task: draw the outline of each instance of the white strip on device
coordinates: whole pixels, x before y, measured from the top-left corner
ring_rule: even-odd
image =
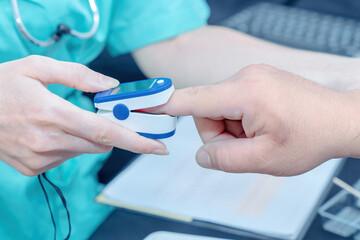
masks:
[[[158,106],[166,103],[169,99],[174,91],[174,88],[171,79],[167,78],[155,78],[120,84],[118,87],[102,92],[96,94],[94,100],[95,107],[99,109],[97,113],[110,120],[139,133],[141,135],[149,138],[156,139],[168,138],[174,135],[176,127],[176,117],[163,114],[155,114],[142,112],[136,110]]]

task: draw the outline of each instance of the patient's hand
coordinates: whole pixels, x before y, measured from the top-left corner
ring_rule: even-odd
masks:
[[[200,135],[204,144],[199,150],[196,157],[198,164],[204,167],[230,172],[252,172],[276,175],[295,175],[303,173],[319,165],[330,158],[352,156],[359,154],[359,125],[360,108],[354,99],[359,99],[359,94],[355,92],[341,93],[330,90],[296,75],[276,69],[266,65],[254,65],[245,68],[229,79],[219,84],[207,86],[188,88],[176,91],[167,104],[152,110],[173,115],[193,115]]]

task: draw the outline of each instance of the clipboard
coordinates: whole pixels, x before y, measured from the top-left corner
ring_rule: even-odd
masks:
[[[195,153],[202,143],[191,117],[184,117],[179,122],[177,134],[172,138],[164,140],[169,149],[170,155],[166,156],[140,155],[124,170],[117,175],[105,188],[96,200],[102,203],[134,211],[192,224],[201,227],[206,227],[237,235],[246,236],[262,239],[302,239],[316,214],[317,209],[329,190],[332,178],[340,169],[343,163],[343,159],[334,159],[305,174],[293,177],[278,177],[256,174],[231,174],[200,168],[195,162]]]

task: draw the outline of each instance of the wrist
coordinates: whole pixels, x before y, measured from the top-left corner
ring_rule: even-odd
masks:
[[[341,126],[339,130],[342,132],[343,137],[339,139],[343,140],[338,147],[342,148],[339,151],[340,155],[335,157],[349,157],[360,158],[360,90],[355,90],[351,91],[340,93],[340,94],[344,101],[340,109],[342,112],[340,121],[339,126]]]

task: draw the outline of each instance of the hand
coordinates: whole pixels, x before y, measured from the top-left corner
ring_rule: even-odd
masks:
[[[0,159],[25,175],[34,176],[57,166],[69,159],[85,153],[102,153],[110,151],[113,146],[140,153],[167,154],[166,147],[160,142],[142,137],[136,133],[95,114],[81,109],[73,105],[69,102],[53,94],[47,90],[46,85],[56,83],[88,92],[96,92],[106,90],[118,85],[118,81],[95,72],[80,64],[57,61],[49,58],[37,56],[31,56],[20,60],[1,64],[0,65]]]
[[[354,113],[359,114],[353,108],[353,99],[350,93],[341,93],[333,91],[293,74],[264,65],[254,65],[245,68],[229,79],[219,84],[199,87],[194,87],[176,91],[167,104],[149,111],[161,112],[173,115],[193,115],[200,135],[204,144],[199,150],[196,157],[198,164],[206,168],[218,169],[223,171],[240,173],[247,172],[262,173],[276,175],[295,175],[303,173],[317,166],[330,158],[348,156],[354,153],[349,148],[360,131],[356,126],[358,119]]]

